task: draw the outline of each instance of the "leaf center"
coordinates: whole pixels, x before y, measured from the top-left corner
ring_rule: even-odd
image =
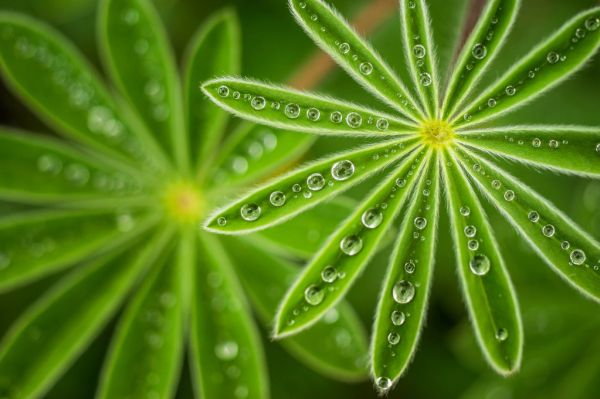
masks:
[[[201,218],[205,209],[205,204],[199,188],[194,183],[186,181],[173,182],[168,185],[163,198],[163,203],[170,218],[180,223],[197,223]]]
[[[454,141],[455,132],[452,127],[447,121],[443,120],[431,119],[432,120],[427,120],[422,123],[419,131],[421,135],[423,142],[431,146],[438,148],[446,147]]]

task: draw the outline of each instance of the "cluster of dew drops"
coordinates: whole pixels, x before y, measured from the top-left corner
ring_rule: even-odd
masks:
[[[586,37],[588,33],[597,31],[600,26],[600,18],[596,17],[590,17],[585,21],[583,25],[575,30],[568,47],[562,50],[549,51],[543,63],[535,67],[527,72],[527,77],[520,80],[515,85],[507,85],[502,92],[487,100],[487,108],[494,108],[502,98],[514,96],[521,87],[526,83],[527,79],[532,81],[543,68],[550,67],[559,63],[566,61],[568,57],[566,53],[575,49],[575,44]],[[476,43],[472,50],[473,57],[477,60],[483,60],[487,55],[487,49],[484,44]],[[470,121],[473,114],[467,113],[462,116],[465,121]],[[485,105],[478,105],[478,111],[482,111],[486,109]],[[469,63],[466,68],[469,70],[473,69],[474,63]],[[488,40],[491,40],[490,34],[493,35],[493,30],[488,34]],[[497,18],[493,18],[492,24],[497,23]],[[600,153],[600,143],[597,148]]]
[[[425,87],[430,86],[433,82],[431,74],[425,69],[423,69],[425,65],[425,59],[427,55],[427,50],[425,46],[420,43],[421,37],[417,35],[413,37],[414,44],[415,43],[412,47],[413,56],[416,58],[416,65],[419,70],[417,71],[419,84]],[[407,4],[409,9],[413,10],[416,9],[416,5],[415,1],[410,0]]]

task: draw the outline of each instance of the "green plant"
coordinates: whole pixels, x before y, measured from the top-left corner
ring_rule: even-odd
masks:
[[[239,26],[232,11],[221,12],[201,27],[188,49],[182,94],[176,65],[157,13],[146,0],[101,0],[97,33],[103,58],[117,93],[112,95],[72,44],[49,27],[22,14],[0,13],[0,66],[6,82],[39,117],[67,138],[67,142],[2,127],[0,136],[0,203],[23,203],[25,208],[0,217],[0,291],[5,292],[76,266],[80,266],[62,278],[19,318],[0,345],[0,397],[5,398],[42,397],[127,301],[104,366],[97,397],[172,397],[177,387],[184,351],[189,348],[191,375],[198,396],[213,398],[267,398],[269,389],[262,347],[243,292],[243,286],[259,318],[270,324],[279,299],[298,271],[294,264],[263,249],[266,244],[284,254],[302,255],[316,250],[309,242],[292,242],[279,247],[267,236],[244,240],[219,240],[197,228],[207,209],[233,189],[258,180],[303,152],[311,140],[297,140],[295,135],[242,123],[229,137],[223,139],[228,115],[215,109],[197,89],[199,82],[215,74],[239,73]],[[340,303],[318,327],[283,345],[297,358],[323,374],[346,381],[360,379],[366,374],[367,339],[350,306]],[[349,208],[346,202],[331,203],[327,212],[304,216],[300,223],[315,224],[315,218],[334,221]],[[252,249],[251,256],[232,259],[223,247],[231,244],[239,256],[242,248]]]
[[[600,175],[600,129],[595,127],[534,125],[485,128],[480,125],[526,104],[577,71],[595,53],[600,43],[600,8],[593,8],[574,17],[476,96],[473,90],[506,40],[519,8],[519,0],[490,0],[459,56],[444,89],[438,71],[425,0],[400,0],[403,48],[413,85],[408,88],[366,41],[362,40],[335,10],[320,0],[289,0],[292,15],[312,39],[369,92],[387,104],[395,113],[387,113],[320,95],[235,77],[217,78],[203,83],[203,92],[220,107],[243,118],[267,125],[315,134],[360,136],[381,142],[319,160],[272,181],[214,212],[205,229],[222,234],[240,234],[270,227],[319,204],[387,168],[388,173],[327,240],[288,291],[276,315],[274,337],[287,337],[309,328],[346,294],[369,260],[386,230],[400,217],[401,225],[377,309],[371,348],[371,371],[377,388],[387,392],[406,369],[414,353],[423,322],[431,281],[438,221],[440,190],[445,192],[461,285],[477,340],[490,366],[500,374],[510,374],[520,367],[523,343],[522,323],[517,299],[478,193],[487,199],[509,220],[531,246],[560,276],[593,300],[600,300],[600,245],[539,194],[496,165],[493,157],[507,158],[538,168],[596,178]]]

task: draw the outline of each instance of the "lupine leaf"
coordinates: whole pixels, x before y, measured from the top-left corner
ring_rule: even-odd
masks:
[[[437,60],[432,36],[427,4],[424,0],[400,0],[400,14],[401,18],[403,46],[415,87],[419,93],[427,114],[429,118],[437,118],[439,106],[439,79],[437,69]]]
[[[103,375],[99,387],[97,398],[138,397],[172,397],[178,380],[183,351],[183,329],[182,288],[178,269],[174,263],[175,257],[173,251],[165,251],[164,256],[152,266],[153,270],[147,275],[143,283],[133,297],[121,319],[112,342],[110,351],[104,365]]]
[[[468,309],[479,344],[489,364],[499,373],[505,375],[515,372],[520,366],[523,347],[523,338],[522,323],[517,298],[486,215],[474,191],[457,161],[453,156],[446,156],[444,160],[452,165],[444,168],[446,191],[457,260],[458,273]]]
[[[231,189],[244,184],[255,182],[271,173],[282,169],[294,162],[314,143],[315,137],[311,135],[300,135],[294,132],[276,130],[244,121],[238,127],[223,144],[218,156],[211,165],[212,170],[205,175],[214,190],[224,190]]]
[[[472,91],[487,68],[500,51],[514,23],[520,7],[520,0],[493,0],[488,2],[474,29],[467,40],[459,56],[458,61],[451,76],[442,110],[442,116],[447,119]]]
[[[388,136],[406,134],[414,130],[414,124],[406,120],[361,106],[319,95],[300,91],[291,88],[268,84],[241,78],[223,77],[205,82],[202,86],[204,93],[216,104],[233,114],[250,121],[278,128],[301,132],[307,132],[319,134],[353,135],[390,137]]]
[[[187,138],[184,129],[180,84],[174,59],[160,19],[149,0],[102,0],[98,16],[99,42],[107,69],[116,85],[144,122],[146,129],[152,132],[156,140],[169,155],[177,161],[177,165],[185,168],[187,164]]]
[[[375,173],[394,160],[402,157],[415,148],[415,144],[410,140],[407,141],[389,142],[343,153],[315,162],[266,184],[235,202],[216,212],[208,221],[205,228],[211,231],[229,234],[238,234],[263,229],[269,226],[280,223],[330,197],[337,195]]]
[[[586,233],[563,213],[534,191],[504,171],[499,170],[494,164],[470,152],[461,149],[459,155],[471,177],[502,214],[515,226],[522,236],[553,269],[570,284],[594,300],[600,301],[600,244]]]
[[[205,398],[228,398],[243,397],[260,399],[269,397],[267,374],[260,340],[246,304],[243,300],[243,294],[229,260],[220,243],[207,234],[200,234],[196,254],[196,265],[193,278],[191,340],[193,379],[197,396]]]
[[[368,346],[365,331],[353,309],[346,302],[341,302],[337,307],[330,310],[323,319],[312,328],[286,340],[282,340],[281,344],[292,354],[311,368],[325,375],[345,381],[352,381],[364,378],[367,374],[365,365],[368,355]],[[294,265],[275,256],[269,251],[263,250],[251,244],[246,240],[230,238],[225,241],[232,255],[237,272],[262,322],[269,327],[275,315],[279,300],[285,295],[289,282],[293,281],[299,270]]]
[[[371,345],[372,359],[372,374],[377,388],[384,392],[391,388],[392,384],[406,369],[416,350],[421,330],[425,320],[429,294],[433,273],[433,268],[439,211],[439,190],[440,184],[438,155],[433,155],[428,162],[428,168],[414,188],[407,211],[403,213],[403,221],[390,262],[377,309]]]
[[[289,0],[290,8],[297,21],[320,48],[327,53],[353,78],[367,90],[407,117],[418,121],[422,115],[422,111],[418,108],[417,103],[412,97],[410,93],[392,70],[376,52],[369,43],[362,39],[337,11],[321,0]]]
[[[352,284],[360,274],[374,252],[385,232],[390,226],[409,196],[410,188],[421,174],[423,168],[419,167],[427,156],[424,150],[417,150],[401,162],[387,178],[375,188],[348,218],[328,238],[320,250],[300,274],[283,299],[275,319],[274,335],[279,338],[297,333],[309,327],[317,321],[346,294]],[[322,278],[332,274],[335,278]]]
[[[563,25],[561,29],[533,50],[494,83],[462,112],[455,117],[458,124],[481,122],[492,117],[496,117],[529,101],[558,84],[583,66],[596,51],[600,42],[600,8],[596,7],[578,15]]]
[[[331,234],[342,220],[352,213],[356,206],[356,202],[348,198],[337,197],[318,206],[305,211],[283,224],[263,230],[259,233],[249,237],[260,244],[269,248],[270,252],[278,252],[284,255],[293,255],[303,258],[308,258],[315,254],[320,249],[323,239]]]
[[[51,28],[31,18],[17,14],[2,12],[0,16],[0,29],[3,33],[0,37],[0,65],[5,80],[20,98],[33,109],[40,118],[67,136],[107,153],[119,156],[122,160],[131,157],[138,160],[148,161],[146,147],[125,121],[92,68],[78,51],[62,36]]]
[[[239,44],[240,40],[239,23],[234,11],[229,9],[214,15],[198,29],[188,48],[185,65],[185,97],[186,119],[189,136],[188,152],[194,169],[201,165],[208,166],[207,161],[212,159],[222,136],[228,118],[226,113],[213,106],[198,89],[199,85],[204,81],[214,76],[220,76],[239,73],[241,52]]]
[[[472,148],[511,159],[538,167],[547,168],[561,172],[594,177],[600,177],[600,128],[573,126],[512,126],[489,129],[477,129],[471,132],[460,132],[457,138],[458,141]]]
[[[124,211],[120,212],[92,211],[55,211],[36,211],[12,215],[0,219],[0,292],[11,289],[67,267],[101,250],[105,251],[125,243],[143,232],[156,222],[156,217],[152,217],[140,212]]]
[[[70,202],[104,198],[111,196],[120,197],[140,193],[145,181],[127,172],[127,168],[101,161],[60,142],[25,133],[0,128],[0,197],[27,203]]]
[[[69,366],[89,344],[110,319],[140,274],[155,258],[163,247],[165,242],[171,235],[164,232],[151,241],[149,245],[138,245],[122,254],[107,256],[75,271],[44,295],[23,315],[6,335],[0,347],[0,368],[2,372],[0,383],[0,392],[3,397],[40,397]]]

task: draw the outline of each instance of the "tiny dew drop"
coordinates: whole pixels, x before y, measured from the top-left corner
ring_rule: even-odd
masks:
[[[488,107],[492,108],[495,107],[497,103],[495,99],[491,98],[488,101]]]
[[[371,63],[367,62],[364,62],[360,64],[359,69],[362,74],[367,76],[371,74],[373,70],[373,67]]]
[[[470,251],[476,251],[479,247],[479,242],[476,240],[472,239],[468,241],[467,245]]]
[[[585,26],[588,31],[593,31],[597,30],[600,26],[600,19],[596,17],[591,17],[585,21]]]
[[[391,319],[392,323],[396,326],[400,326],[404,324],[406,317],[404,313],[400,311],[396,310],[394,310],[391,315]]]
[[[300,192],[302,189],[301,185],[297,184],[294,184],[292,187],[292,191],[296,193]]]
[[[512,86],[507,86],[505,90],[506,94],[509,96],[513,96],[516,92],[516,88]]]
[[[375,208],[370,208],[363,213],[361,219],[362,224],[367,228],[373,229],[379,226],[383,220],[383,216],[382,212]]]
[[[223,97],[228,97],[230,92],[230,89],[226,86],[222,85],[224,86],[220,86],[217,91],[220,96]]]
[[[255,110],[260,110],[264,109],[266,105],[266,101],[264,97],[259,96],[255,96],[257,97],[252,98],[251,103],[252,108]]]
[[[396,181],[396,185],[401,188],[406,186],[406,180],[401,178],[398,178]]]
[[[355,235],[349,235],[342,239],[340,243],[340,248],[343,253],[349,256],[353,256],[360,252],[362,248],[363,244],[361,238]]]
[[[337,271],[334,267],[330,266],[327,266],[322,270],[321,275],[322,280],[327,283],[331,283],[335,281],[336,280],[338,275]]]
[[[393,345],[397,345],[400,341],[400,336],[399,334],[394,332],[390,332],[387,337],[388,339],[389,344]]]
[[[536,211],[530,211],[528,214],[528,219],[532,222],[536,223],[539,220],[540,216],[538,212]]]
[[[469,216],[471,211],[470,212],[470,208],[467,206],[462,206],[459,211],[462,216]]]
[[[321,190],[324,186],[325,184],[325,180],[323,176],[319,173],[312,173],[307,179],[307,184],[308,188],[312,191],[317,191]]]
[[[566,250],[568,250],[570,247],[570,243],[567,241],[563,241],[561,244],[561,249]]]
[[[549,64],[556,64],[560,59],[560,55],[557,53],[553,51],[551,52],[549,52],[546,58]]]
[[[432,78],[430,74],[426,72],[420,74],[419,81],[421,85],[427,87],[431,85],[432,83]]]
[[[386,391],[390,389],[392,385],[392,380],[386,377],[378,377],[375,382],[376,385],[379,390]]]
[[[232,360],[236,358],[238,354],[238,344],[234,341],[227,341],[217,344],[215,348],[215,353],[217,357],[221,360]]]
[[[407,274],[412,274],[415,272],[416,266],[413,260],[409,260],[405,263],[404,268]]]
[[[325,292],[318,286],[316,285],[311,285],[305,289],[304,295],[306,302],[314,306],[318,305],[323,301]]]
[[[351,161],[347,160],[342,160],[334,163],[331,169],[331,174],[334,179],[338,181],[343,181],[348,179],[354,174],[355,170],[355,166]]]
[[[347,43],[342,43],[339,45],[339,49],[342,54],[347,54],[350,50],[350,45]]]
[[[291,119],[295,119],[299,117],[301,109],[299,105],[292,103],[286,105],[284,112],[287,117]]]
[[[405,304],[409,303],[413,300],[415,293],[415,288],[413,284],[408,281],[402,280],[395,284],[392,290],[392,294],[394,301],[400,304]]]
[[[586,260],[586,255],[583,251],[579,249],[574,249],[570,254],[570,258],[571,262],[575,265],[582,265]]]
[[[316,108],[312,107],[314,108],[309,108],[306,113],[307,118],[312,121],[318,121],[320,118],[320,111]]]
[[[476,255],[470,260],[469,265],[470,268],[473,273],[478,276],[484,276],[489,272],[490,268],[490,262],[487,256],[480,254]]]
[[[472,225],[469,225],[464,228],[464,233],[466,236],[471,238],[475,236],[477,231],[476,227]]]
[[[427,222],[426,218],[420,217],[418,217],[414,219],[414,224],[417,229],[422,230],[426,227],[427,223]]]
[[[556,140],[553,139],[549,141],[549,144],[550,148],[557,149],[559,146],[559,142]]]
[[[495,337],[498,341],[502,342],[507,340],[506,339],[508,338],[508,332],[506,329],[502,328],[498,329],[495,335]]]
[[[270,194],[269,198],[270,204],[276,207],[280,207],[284,205],[286,201],[286,197],[284,193],[280,191],[275,191]]]
[[[506,190],[504,194],[504,199],[507,201],[513,201],[515,197],[515,195],[514,191],[510,190]]]
[[[338,111],[335,111],[330,114],[330,121],[337,124],[341,123],[343,121],[343,117],[342,113]]]
[[[555,228],[553,225],[549,224],[546,225],[542,227],[542,232],[544,236],[548,237],[552,237],[555,233]]]
[[[388,129],[389,125],[389,124],[388,120],[383,118],[379,118],[376,123],[377,130],[378,129],[384,131]],[[597,148],[597,151],[600,147],[600,143]]]
[[[595,151],[596,149],[596,152],[600,154],[600,144],[599,142],[596,146]]]
[[[541,140],[538,138],[534,138],[532,141],[532,146],[536,148],[539,148],[541,145]]]
[[[501,186],[501,182],[498,180],[493,180],[491,184],[494,189],[499,189]]]
[[[362,124],[362,118],[358,113],[354,112],[350,112],[346,117],[346,122],[349,127],[354,128],[359,128]]]
[[[254,221],[258,219],[261,213],[261,209],[260,206],[254,203],[249,203],[251,204],[246,204],[242,206],[240,210],[240,214],[243,219],[247,221]]]
[[[486,46],[480,43],[478,43],[473,47],[472,52],[473,57],[479,60],[481,60],[485,58],[487,54],[487,50]]]
[[[227,223],[227,221],[225,217],[219,217],[217,220],[217,224],[220,226],[225,226]]]
[[[426,55],[426,50],[424,46],[420,44],[418,44],[413,47],[413,53],[415,56],[415,57],[420,59],[425,57]]]

